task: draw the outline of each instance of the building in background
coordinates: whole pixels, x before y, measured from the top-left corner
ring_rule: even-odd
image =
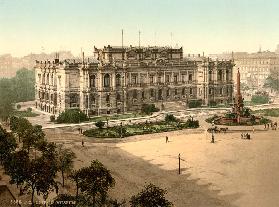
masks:
[[[279,71],[279,55],[274,52],[266,51],[260,51],[256,53],[246,54],[234,59],[236,68],[240,68],[239,69],[242,75],[241,78],[241,82],[245,84],[249,87],[255,89],[259,89],[263,87],[265,83],[267,77],[273,73],[274,72]]]
[[[153,103],[162,109],[168,106],[173,107],[178,104],[185,107],[194,102],[204,105],[229,104],[233,102],[233,82],[232,77],[234,64],[232,60],[214,60],[200,55],[183,58],[183,48],[157,47],[113,47],[109,45],[101,49],[94,47],[94,59],[66,59],[61,61],[57,54],[54,61],[36,61],[35,71],[36,79],[36,107],[49,113],[58,114],[69,108],[79,108],[90,116],[106,114],[122,113],[140,111],[143,104],[149,104]]]

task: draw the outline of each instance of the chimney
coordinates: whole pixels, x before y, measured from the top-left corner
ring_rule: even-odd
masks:
[[[56,52],[55,57],[54,63],[57,64],[59,63],[59,53],[57,53]]]
[[[82,62],[84,65],[84,52],[82,52]]]

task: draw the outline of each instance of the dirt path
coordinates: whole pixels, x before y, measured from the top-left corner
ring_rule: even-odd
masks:
[[[209,185],[198,185],[196,180],[189,180],[189,174],[178,175],[177,171],[170,170],[170,171],[161,169],[160,166],[151,164],[143,159],[135,156],[122,150],[113,143],[94,143],[90,140],[75,134],[69,133],[56,133],[52,130],[46,130],[48,139],[54,141],[61,143],[70,148],[77,154],[77,160],[75,164],[76,169],[82,166],[89,165],[91,160],[96,159],[100,160],[109,169],[110,169],[116,181],[116,186],[110,193],[111,196],[120,200],[124,198],[127,202],[131,196],[139,192],[145,184],[147,184],[151,182],[168,190],[167,198],[171,201],[178,207],[192,206],[197,207],[206,207],[231,206],[228,201],[232,201],[238,197],[238,195],[233,195],[221,196],[217,195],[219,191],[209,190]],[[81,147],[81,139],[85,140],[86,147]],[[150,137],[156,139],[157,137],[163,135],[157,134]],[[169,132],[172,134],[176,132]],[[136,138],[134,138],[133,143]]]

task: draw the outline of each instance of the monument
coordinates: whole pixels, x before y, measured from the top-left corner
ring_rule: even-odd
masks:
[[[242,95],[240,89],[240,73],[238,68],[237,76],[236,91],[236,92],[234,100],[233,110],[232,110],[236,115],[238,125],[241,121],[241,116],[243,116],[244,111],[244,107]]]
[[[207,122],[212,123],[219,125],[256,125],[263,124],[269,120],[265,118],[253,115],[248,107],[244,107],[244,100],[241,93],[240,86],[241,86],[240,79],[240,72],[238,68],[236,86],[236,91],[232,108],[232,110],[222,115],[217,115],[217,114],[207,120]]]

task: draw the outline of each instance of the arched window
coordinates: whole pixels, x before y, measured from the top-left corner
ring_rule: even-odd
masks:
[[[136,99],[137,99],[137,90],[135,90],[137,89],[133,90],[133,98]]]
[[[150,89],[150,96],[153,97],[154,97],[154,89]]]
[[[95,75],[91,75],[90,78],[90,87],[96,87],[96,79]]]
[[[108,93],[106,96],[106,102],[109,103],[110,101],[110,95]]]
[[[167,89],[166,95],[169,96],[170,96],[170,89]]]
[[[163,98],[162,93],[162,89],[159,89],[158,92],[158,100],[162,100]]]
[[[222,70],[219,70],[218,73],[218,80],[221,81],[222,79]]]
[[[121,99],[121,97],[119,93],[117,93],[116,98],[117,101],[120,101]]]
[[[209,74],[209,81],[212,81],[212,71],[210,69]]]
[[[54,85],[53,73],[51,76],[51,85]]]
[[[116,86],[121,86],[121,76],[122,75],[118,74],[116,76]]]
[[[48,86],[49,82],[49,74],[47,74],[47,83],[46,83]]]
[[[182,95],[185,95],[185,88],[183,88],[182,91]]]
[[[104,79],[104,87],[110,87],[110,75],[109,74],[105,74]]]

